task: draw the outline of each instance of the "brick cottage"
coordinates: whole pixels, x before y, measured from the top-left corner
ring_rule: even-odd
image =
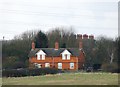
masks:
[[[56,40],[55,44],[55,48],[35,48],[35,44],[36,43],[32,42],[32,48],[28,56],[29,56],[29,68],[35,68],[33,67],[42,68],[48,67],[51,68],[55,68],[65,70],[75,70],[82,69],[84,65],[85,59],[85,53],[84,55],[82,40],[80,40],[78,46],[79,44],[79,48],[59,48],[59,44]]]

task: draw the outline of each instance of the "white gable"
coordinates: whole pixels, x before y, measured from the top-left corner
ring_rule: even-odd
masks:
[[[40,55],[46,55],[46,53],[41,50],[40,50],[35,54]]]
[[[62,54],[62,60],[70,60],[70,56],[71,54],[68,50],[64,50],[61,54]]]
[[[36,53],[37,57],[37,60],[45,60],[45,57],[46,53],[41,50],[40,50]]]
[[[62,55],[67,54],[71,55],[71,53],[67,50],[65,50],[61,53]]]

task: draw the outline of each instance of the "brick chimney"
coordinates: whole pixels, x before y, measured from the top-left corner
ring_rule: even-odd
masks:
[[[82,34],[79,35],[80,40],[82,40]]]
[[[83,48],[83,44],[81,40],[79,43],[79,50],[82,50]]]
[[[59,48],[59,44],[56,40],[55,45],[55,50],[58,50]]]
[[[35,44],[33,40],[32,42],[32,50],[36,49],[35,48]]]
[[[76,39],[81,40],[82,38],[82,34],[77,34]]]
[[[94,39],[94,36],[93,35],[89,35],[89,39]]]
[[[83,39],[88,39],[88,35],[86,34],[84,34],[83,37]]]

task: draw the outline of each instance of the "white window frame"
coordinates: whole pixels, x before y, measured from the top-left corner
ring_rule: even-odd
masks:
[[[70,69],[74,69],[74,65],[76,65],[72,62],[71,64],[70,62]]]
[[[50,63],[45,63],[45,67],[50,67]]]
[[[41,60],[40,57],[40,55],[37,55],[37,60]]]
[[[45,60],[45,55],[41,54],[37,55],[37,60]],[[42,57],[41,58],[41,56],[42,56]]]
[[[39,68],[43,68],[40,66],[43,64],[34,63],[35,67]]]
[[[66,60],[65,55],[62,55],[62,60]]]
[[[58,69],[62,69],[62,63],[58,63]]]
[[[41,66],[41,64],[37,64],[38,69],[39,68],[43,68]]]
[[[67,60],[70,60],[70,54],[67,54]]]
[[[70,60],[70,54],[63,54],[62,56],[62,60]],[[66,58],[66,56],[67,56],[67,57]]]
[[[45,60],[45,55],[42,55],[42,60]]]

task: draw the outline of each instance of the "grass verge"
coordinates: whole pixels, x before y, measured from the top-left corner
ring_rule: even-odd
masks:
[[[2,78],[2,80],[3,84],[1,85],[118,85],[118,74],[114,73],[63,73],[63,74],[47,75],[42,76],[38,76],[22,77],[18,77]]]

